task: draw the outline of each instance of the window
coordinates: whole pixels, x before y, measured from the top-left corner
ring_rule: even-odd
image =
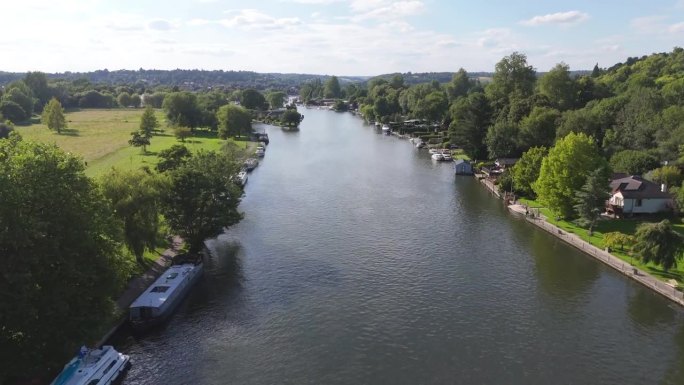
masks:
[[[637,199],[635,205],[635,207],[641,207],[643,202],[642,203],[642,199]]]
[[[169,279],[173,279],[177,277],[178,275],[177,271],[172,273],[171,273],[165,278]]]
[[[169,288],[169,286],[156,286],[150,291],[153,293],[162,293],[166,292]]]

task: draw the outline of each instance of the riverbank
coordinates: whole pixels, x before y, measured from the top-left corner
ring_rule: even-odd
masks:
[[[130,304],[134,302],[147,287],[159,277],[171,264],[175,256],[184,244],[180,237],[176,236],[171,241],[170,248],[166,249],[159,258],[158,257],[143,274],[131,280],[124,291],[116,301],[118,317],[112,326],[95,345],[98,347],[104,345],[119,328],[121,328],[126,321]]]
[[[658,279],[647,272],[628,263],[610,253],[595,246],[585,241],[575,234],[570,233],[546,221],[544,217],[540,215],[530,215],[526,206],[518,204],[511,204],[507,206],[510,212],[524,216],[526,221],[542,229],[599,261],[681,306],[684,306],[684,293],[677,290],[675,286]],[[489,188],[491,187],[485,184]]]

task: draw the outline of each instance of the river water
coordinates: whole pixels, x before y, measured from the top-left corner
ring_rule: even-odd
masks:
[[[212,254],[206,265],[206,275],[167,325],[141,337],[118,335],[116,346],[131,356],[132,365],[124,384],[610,384],[684,384],[684,311],[510,213],[471,177],[454,177],[451,165],[432,162],[425,150],[414,149],[409,142],[383,135],[354,116],[319,110],[305,110],[300,132],[285,132],[276,127],[259,126],[271,136],[265,159],[250,176],[241,208],[246,218],[217,239],[207,242]]]

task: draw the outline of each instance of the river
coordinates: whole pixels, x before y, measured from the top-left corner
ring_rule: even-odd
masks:
[[[454,177],[451,164],[433,162],[425,150],[417,150],[407,141],[384,135],[350,114],[305,109],[300,132],[286,132],[276,127],[258,126],[271,136],[265,159],[249,178],[240,208],[245,214],[244,220],[207,244],[212,253],[203,279],[167,325],[139,338],[123,334],[116,337],[115,346],[131,356],[132,365],[124,384],[580,384],[684,384],[684,312],[666,300],[511,214],[471,177]]]

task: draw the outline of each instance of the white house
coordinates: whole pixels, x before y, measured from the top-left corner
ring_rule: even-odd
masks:
[[[618,216],[637,214],[651,214],[670,211],[674,208],[673,197],[657,184],[641,178],[640,176],[634,176],[622,174],[616,174],[610,182],[611,194],[607,207],[607,211]]]

